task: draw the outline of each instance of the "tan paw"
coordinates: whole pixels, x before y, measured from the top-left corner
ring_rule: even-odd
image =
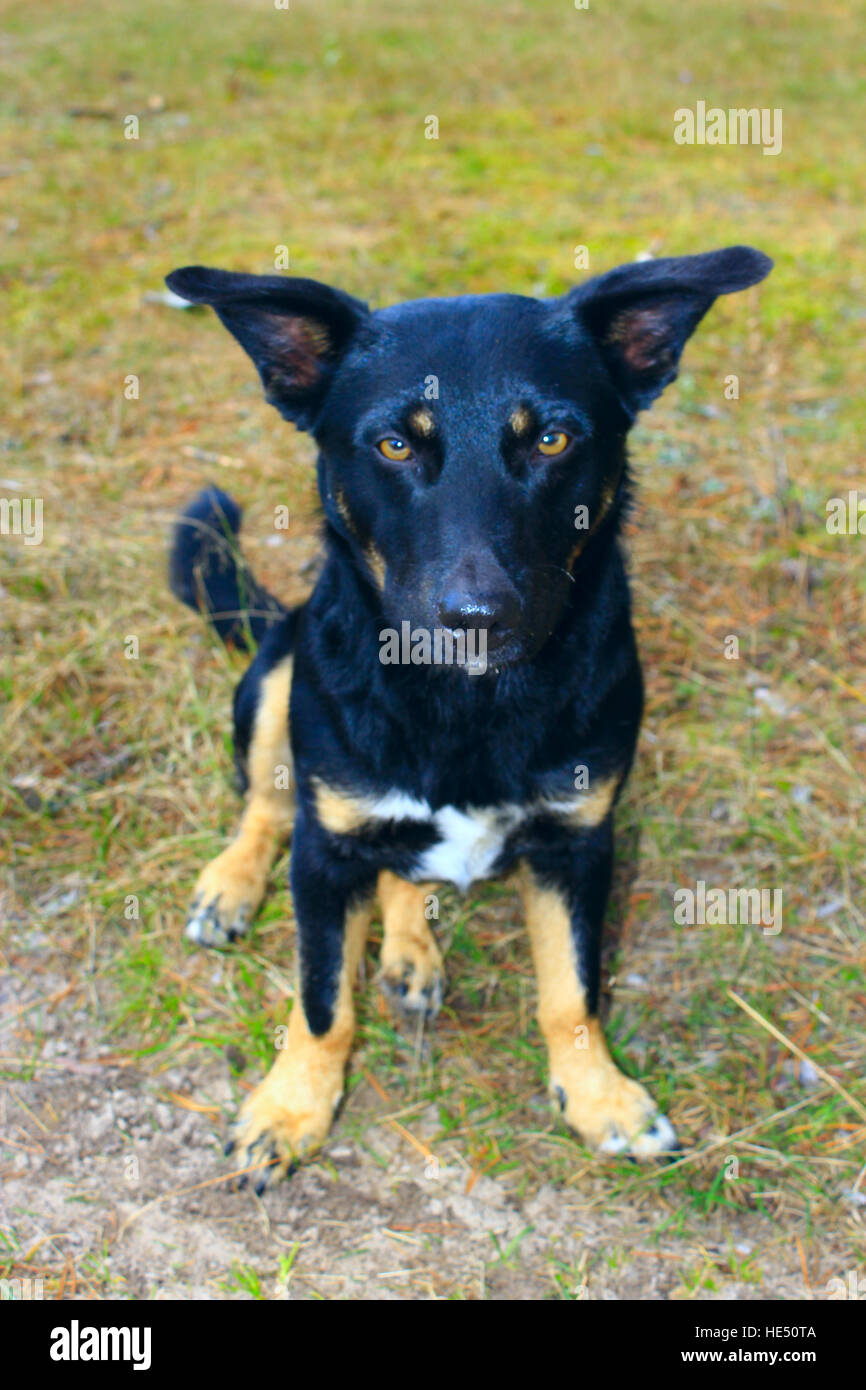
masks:
[[[254,1171],[239,1178],[237,1186],[243,1188],[251,1177],[256,1192],[260,1194],[271,1181],[294,1172],[299,1164],[317,1151],[326,1140],[342,1091],[327,1095],[314,1095],[308,1087],[291,1083],[291,1078],[285,1077],[278,1081],[268,1076],[245,1101],[235,1124],[232,1138],[224,1152],[233,1154],[239,1168],[254,1167]]]
[[[642,1085],[625,1075],[607,1058],[607,1065],[590,1074],[579,1084],[575,1085],[574,1068],[569,1091],[556,1076],[551,1076],[550,1089],[552,1102],[568,1126],[579,1134],[586,1144],[604,1154],[623,1154],[638,1158],[652,1157],[677,1151],[679,1146],[674,1129]]]
[[[264,894],[267,878],[267,868],[252,862],[249,856],[232,845],[208,865],[200,875],[195,888],[185,928],[186,936],[200,944],[210,946],[225,946],[246,932]]]
[[[442,958],[431,936],[423,942],[403,936],[392,943],[386,938],[383,944],[381,964],[377,982],[393,1011],[405,1015],[422,1016],[429,1021],[435,1017],[441,1007],[444,989],[444,974]]]

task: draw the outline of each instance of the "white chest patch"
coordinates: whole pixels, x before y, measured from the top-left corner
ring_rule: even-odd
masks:
[[[418,871],[418,878],[452,881],[463,891],[474,881],[488,876],[503,848],[507,837],[524,816],[520,807],[474,808],[462,811],[447,805],[435,813],[433,821],[441,839],[422,856]]]
[[[396,791],[364,801],[364,817],[374,821],[411,821],[428,824],[440,837],[420,858],[412,876],[414,881],[448,881],[465,891],[473,881],[489,877],[508,837],[519,824],[539,814],[549,816],[574,830],[599,824],[609,812],[619,779],[616,774],[601,781],[596,787],[573,796],[553,796],[541,797],[522,806],[508,803],[490,807],[468,807],[463,811],[449,804],[434,811],[427,801]]]
[[[372,810],[374,818],[399,820],[404,819],[430,823],[439,836],[439,840],[422,855],[413,876],[414,881],[448,881],[465,891],[473,881],[488,876],[501,852],[508,836],[526,815],[525,808],[509,805],[460,810],[452,806],[445,806],[434,812],[427,802],[399,793],[391,793],[377,800]]]

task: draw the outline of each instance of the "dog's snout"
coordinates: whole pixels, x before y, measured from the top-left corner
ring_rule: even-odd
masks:
[[[453,630],[485,630],[489,646],[504,643],[513,633],[521,617],[519,596],[503,570],[492,560],[478,560],[473,557],[457,566],[446,581],[439,607],[439,619],[443,627]]]
[[[485,629],[489,633],[510,631],[516,622],[519,611],[516,596],[506,591],[478,593],[452,587],[447,591],[440,605],[439,614],[443,626],[450,629]]]

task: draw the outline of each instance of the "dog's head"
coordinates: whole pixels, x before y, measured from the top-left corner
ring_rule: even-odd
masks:
[[[352,549],[361,572],[380,593],[383,616],[394,627],[407,620],[413,628],[484,629],[489,660],[497,666],[529,659],[555,630],[573,586],[580,583],[580,555],[605,528],[615,526],[625,458],[624,440],[633,419],[675,378],[684,344],[717,296],[750,287],[768,274],[773,262],[757,250],[736,247],[696,256],[655,260],[623,266],[556,299],[542,300],[502,294],[413,301],[374,312],[349,295],[311,280],[239,274],[191,266],[167,277],[170,288],[188,301],[210,304],[252,358],[261,376],[267,397],[286,417],[313,434],[320,448],[320,488],[328,521]]]

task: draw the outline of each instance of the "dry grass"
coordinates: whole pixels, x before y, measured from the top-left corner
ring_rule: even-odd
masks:
[[[572,247],[588,243],[595,271],[650,247],[661,254],[752,241],[778,260],[768,285],[716,307],[689,351],[686,372],[633,440],[642,501],[629,538],[649,703],[638,762],[622,813],[616,949],[610,956],[611,1036],[624,1065],[645,1075],[688,1147],[679,1164],[649,1171],[593,1159],[549,1120],[526,940],[512,898],[497,886],[442,900],[451,994],[431,1038],[399,1034],[368,989],[340,1139],[388,1171],[382,1118],[422,1177],[430,1156],[465,1169],[467,1189],[492,1178],[518,1203],[548,1184],[621,1225],[575,1272],[550,1249],[550,1293],[564,1297],[595,1267],[615,1272],[664,1256],[676,1272],[667,1297],[715,1296],[733,1283],[761,1294],[783,1268],[806,1297],[864,1260],[864,1155],[864,751],[866,740],[863,537],[827,535],[824,502],[866,483],[855,445],[862,424],[862,276],[853,269],[863,230],[862,83],[843,59],[862,47],[862,21],[794,4],[779,12],[698,3],[684,27],[674,4],[578,14],[557,3],[446,7],[293,5],[289,15],[225,1],[200,24],[164,0],[141,12],[122,0],[80,8],[61,0],[44,13],[3,3],[7,34],[0,58],[11,136],[3,167],[7,328],[0,351],[7,420],[0,495],[44,498],[44,543],[3,537],[2,954],[14,988],[0,1005],[0,1056],[25,1104],[30,1084],[82,1057],[118,1060],[152,1075],[240,1045],[249,1064],[233,1080],[238,1095],[267,1058],[290,991],[291,912],[282,862],[251,942],[215,960],[181,943],[184,904],[198,866],[219,849],[236,816],[228,743],[230,690],[240,668],[167,593],[164,543],[171,513],[207,480],[217,480],[247,505],[245,544],[256,569],[283,598],[302,595],[317,528],[311,449],[261,404],[250,370],[209,318],[144,301],[169,268],[196,260],[265,271],[284,242],[296,272],[334,281],[378,303],[431,290],[557,292],[572,280]],[[698,100],[783,107],[786,145],[778,160],[751,149],[679,149],[670,138],[673,109]],[[785,928],[775,938],[750,928],[680,928],[673,923],[673,890],[695,883],[782,888]],[[27,1261],[9,1225],[10,1268],[42,1268],[52,1291],[72,1292],[63,1249]],[[731,989],[811,1059],[814,1075],[731,997]],[[45,1048],[46,1017],[62,1015],[75,1055]],[[274,545],[273,506],[290,505],[292,530]],[[111,1272],[94,1263],[87,1288],[112,1296]],[[141,140],[123,140],[125,114],[140,114]],[[422,138],[427,113],[440,115],[440,141]],[[511,1268],[520,1252],[491,1249],[491,1264]],[[727,374],[740,376],[740,400],[724,400]],[[140,377],[140,399],[123,399],[127,374]],[[255,1297],[254,1275],[235,1275],[236,1288]],[[729,634],[739,636],[739,660],[723,654]]]

